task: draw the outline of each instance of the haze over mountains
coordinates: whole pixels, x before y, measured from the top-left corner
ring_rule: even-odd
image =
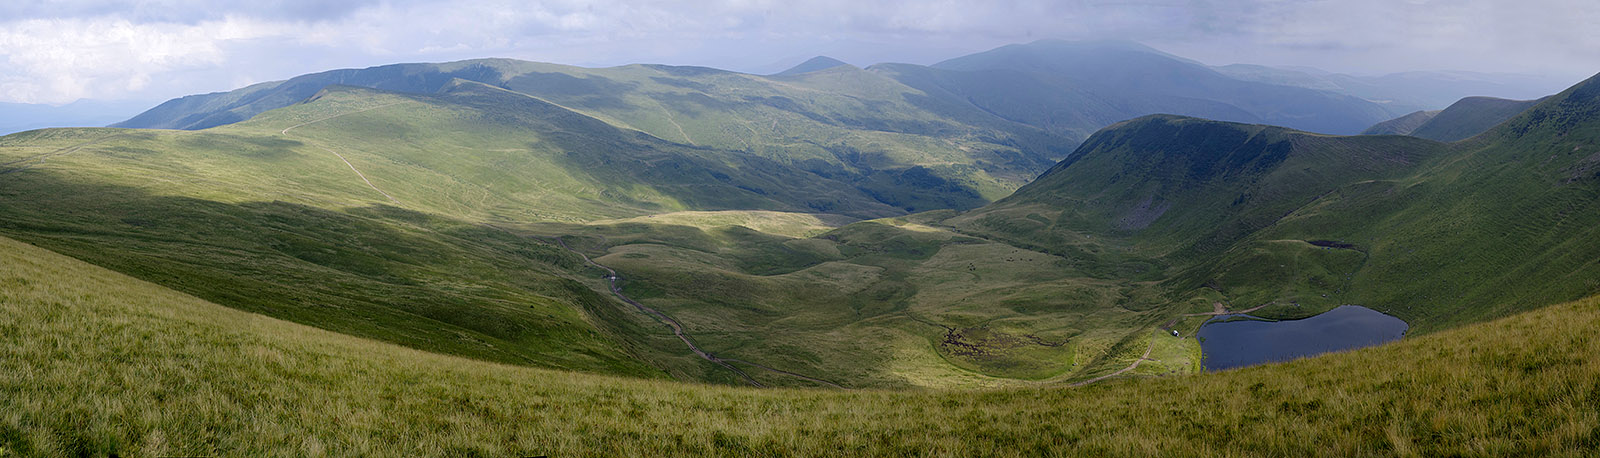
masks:
[[[1389,80],[1242,66],[1214,68],[1131,43],[1044,41],[1002,47],[925,66],[885,63],[860,68],[822,56],[772,76],[664,64],[590,68],[502,59],[335,70],[170,101],[109,128],[40,129],[0,138],[0,260],[0,295],[6,302],[1,364],[0,406],[24,415],[0,416],[0,450],[137,454],[249,449],[405,454],[401,443],[434,442],[418,454],[772,454],[838,451],[899,456],[923,451],[1141,454],[1155,445],[1175,454],[1558,454],[1595,445],[1594,341],[1582,325],[1599,321],[1600,236],[1600,75],[1535,101],[1464,97],[1435,113],[1436,93],[1401,101]],[[1299,362],[1204,375],[1195,331],[1220,314],[1297,319],[1357,303],[1405,320],[1410,334],[1399,344]],[[309,413],[311,404],[351,413],[350,432]],[[1524,418],[1563,432],[1507,443],[1499,439],[1537,429]],[[91,417],[96,436],[71,435],[80,420]],[[296,429],[331,431],[311,446]],[[134,410],[200,414],[139,417]],[[19,402],[49,390],[51,402]]]
[[[1321,133],[1353,134],[1374,123],[1413,111],[1418,104],[1438,109],[1464,96],[1532,92],[1545,95],[1561,88],[1547,81],[1513,76],[1422,73],[1365,78],[1340,75],[1312,76],[1302,72],[1257,66],[1209,67],[1128,41],[1076,42],[1044,40],[1022,45],[1012,45],[927,66],[885,63],[868,67],[865,73],[880,75],[931,94],[942,93],[983,109],[1000,109],[996,116],[1082,137],[1110,123],[1146,114],[1161,113],[1206,116],[1223,120],[1272,123]],[[122,127],[198,129],[229,123],[306,98],[321,84],[344,84],[407,92],[432,92],[445,80],[456,77],[508,87],[519,70],[503,75],[461,69],[474,63],[459,62],[425,70],[426,64],[328,72],[221,93],[180,98],[118,125]],[[537,96],[576,96],[605,87],[542,86],[525,79],[514,89]],[[773,76],[791,76],[849,65],[821,55]],[[1426,85],[1428,97],[1397,104],[1382,98]],[[554,66],[600,78],[630,68],[590,69]],[[708,76],[724,72],[703,69]]]
[[[1288,68],[1243,64],[1212,67],[1223,74],[1239,79],[1322,90],[1357,96],[1383,105],[1392,112],[1402,113],[1416,111],[1436,110],[1447,106],[1466,96],[1492,96],[1510,99],[1534,99],[1558,92],[1570,85],[1571,81],[1533,75],[1499,74],[1453,71],[1417,71],[1374,76],[1361,76],[1330,72],[1313,68]]]
[[[150,108],[151,103],[144,101],[123,101],[113,102],[89,100],[81,100],[76,102],[59,106],[31,104],[0,103],[0,136],[35,129],[55,127],[99,127],[119,122]]]
[[[325,72],[218,93],[177,98],[114,126],[132,128],[203,129],[241,121],[262,112],[304,101],[330,85],[356,86],[405,93],[431,94],[456,87],[455,80],[474,81],[526,95],[625,129],[638,130],[665,141],[720,150],[733,156],[752,154],[799,173],[809,173],[859,189],[878,202],[907,211],[941,208],[970,208],[1002,197],[1068,154],[1087,134],[1115,122],[1157,112],[1239,122],[1274,124],[1321,133],[1354,134],[1395,115],[1388,106],[1336,92],[1235,79],[1207,67],[1130,42],[1073,42],[1044,40],[1024,45],[1012,45],[927,66],[882,63],[862,69],[822,56],[784,72],[765,77],[704,68],[643,65],[596,69],[498,59],[435,64],[406,64]],[[828,203],[791,201],[787,208],[827,209]]]

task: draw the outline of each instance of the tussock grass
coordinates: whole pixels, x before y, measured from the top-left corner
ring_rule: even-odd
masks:
[[[1600,447],[1600,360],[1600,299],[1586,299],[1370,349],[1204,375],[1112,381],[1076,390],[1053,386],[1004,390],[883,392],[732,388],[601,376],[503,365],[406,349],[232,310],[8,239],[0,239],[0,446],[5,456],[480,456],[759,455],[958,456],[1176,455],[1255,456],[1516,455],[1583,456]]]

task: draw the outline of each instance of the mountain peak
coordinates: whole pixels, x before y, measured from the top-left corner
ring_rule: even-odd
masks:
[[[802,63],[773,75],[794,75],[813,72],[843,66],[850,66],[850,64],[844,62],[827,56],[816,56]]]

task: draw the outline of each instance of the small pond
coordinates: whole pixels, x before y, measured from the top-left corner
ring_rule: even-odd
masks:
[[[1346,305],[1306,319],[1281,321],[1267,321],[1252,319],[1209,322],[1200,328],[1197,335],[1200,340],[1203,354],[1202,365],[1205,370],[1219,370],[1270,362],[1283,361],[1330,352],[1348,350],[1381,344],[1400,339],[1409,326],[1404,321],[1365,307]],[[1235,315],[1218,318],[1240,318]]]

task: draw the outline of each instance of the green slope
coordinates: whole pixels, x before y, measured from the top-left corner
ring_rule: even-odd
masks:
[[[1408,135],[1437,115],[1441,110],[1418,111],[1393,119],[1376,124],[1361,132],[1361,135]]]
[[[1599,340],[1591,332],[1600,324],[1600,303],[1589,299],[1370,349],[1212,374],[1099,384],[1084,388],[1049,386],[1002,390],[894,392],[742,389],[609,377],[501,365],[410,350],[232,310],[0,237],[0,453],[9,456],[522,456],[736,456],[769,455],[951,456],[1154,455],[1212,456],[1495,455],[1581,456],[1600,446]]]
[[[878,212],[894,212],[860,193],[835,205],[824,199],[851,187],[795,177],[756,158],[725,165],[706,158],[705,152],[626,131],[521,95],[467,83],[438,96],[398,95],[351,89],[328,90],[314,101],[267,113],[249,122],[198,132],[74,129],[37,131],[0,138],[6,167],[0,177],[1,232],[236,308],[424,349],[510,363],[646,375],[659,372],[639,358],[666,365],[679,377],[704,378],[695,359],[670,363],[686,349],[651,341],[666,330],[596,292],[595,272],[567,251],[484,224],[629,216],[682,208],[748,207],[792,210],[813,201],[846,213],[852,201]],[[785,194],[804,201],[779,203]]]
[[[1132,44],[1040,41],[954,59],[931,67],[887,63],[863,69],[819,58],[793,72],[759,76],[699,67],[636,65],[596,69],[502,59],[484,59],[436,64],[404,64],[323,72],[221,93],[191,96],[168,102],[115,127],[200,129],[240,122],[267,111],[301,102],[333,84],[412,94],[434,94],[454,88],[457,80],[473,81],[534,97],[622,128],[641,131],[666,141],[721,151],[727,156],[751,155],[849,184],[888,205],[908,211],[973,208],[1007,195],[1070,153],[1081,139],[1109,124],[1146,114],[1171,113],[1237,121],[1276,123],[1317,132],[1352,133],[1390,116],[1381,107],[1363,100],[1325,92],[1232,79],[1195,63]]]
[[[1268,126],[1237,124],[1156,114],[1112,126],[1090,138],[1076,154],[1008,198],[957,219],[958,224],[977,231],[988,226],[992,232],[1037,246],[1063,247],[1088,235],[1105,237],[1133,244],[1135,253],[1152,256],[1212,254],[1332,190],[1357,182],[1400,176],[1444,150],[1444,145],[1415,138],[1331,137]],[[1021,216],[1042,211],[1040,222]]]
[[[1469,138],[1489,130],[1495,126],[1512,118],[1537,104],[1540,100],[1510,100],[1487,97],[1466,97],[1446,108],[1425,122],[1415,127],[1408,135],[1440,141],[1451,142]]]
[[[698,67],[639,65],[594,69],[502,59],[484,59],[440,64],[406,64],[318,73],[228,92],[175,99],[116,127],[201,129],[242,121],[261,113],[304,101],[330,85],[357,86],[410,94],[436,94],[458,88],[458,80],[472,81],[523,94],[597,119],[624,130],[635,130],[691,148],[709,148],[720,153],[722,161],[738,161],[749,156],[770,160],[777,165],[842,181],[892,206],[910,210],[974,207],[1004,196],[1072,150],[1078,139],[1052,134],[1033,126],[1005,122],[969,106],[957,113],[931,112],[914,104],[918,90],[847,65],[802,74],[765,77]]]
[[[1542,102],[1476,138],[1457,143],[1451,156],[1419,175],[1400,183],[1393,194],[1339,196],[1286,221],[1285,230],[1315,227],[1329,238],[1343,238],[1370,247],[1371,259],[1350,288],[1354,299],[1393,308],[1398,316],[1421,324],[1423,329],[1462,324],[1549,303],[1587,296],[1600,288],[1593,232],[1600,215],[1594,196],[1600,189],[1593,177],[1593,146],[1600,137],[1600,79],[1592,78]],[[1364,227],[1327,223],[1332,219],[1367,223]],[[1371,213],[1373,207],[1393,210]],[[1366,199],[1368,204],[1350,205]],[[1372,216],[1356,217],[1366,211]]]
[[[1126,351],[1141,351],[1151,328],[1170,318],[1172,309],[1188,306],[1144,301],[1146,287],[1125,279],[1091,275],[1065,258],[957,233],[938,225],[936,215],[858,222],[802,239],[754,231],[734,221],[719,222],[706,215],[668,215],[584,226],[541,224],[524,230],[566,235],[570,244],[625,275],[624,290],[635,299],[675,317],[706,351],[824,379],[849,387],[908,387],[1005,386],[1041,381],[1083,380],[1122,368]],[[1192,358],[1188,356],[1153,365],[1177,371],[1193,371]],[[760,372],[754,375],[767,385],[807,385],[785,377]],[[1191,341],[1171,341],[1161,348],[1187,355],[1197,350]]]
[[[1282,317],[1304,316],[1344,303],[1362,303],[1405,318],[1423,333],[1594,292],[1581,254],[1550,266],[1506,255],[1494,234],[1530,234],[1517,245],[1543,254],[1581,244],[1587,225],[1538,225],[1586,214],[1582,187],[1546,191],[1549,182],[1517,176],[1500,156],[1528,149],[1488,138],[1450,145],[1404,136],[1333,137],[1279,128],[1156,115],[1121,123],[1093,135],[1076,154],[1010,197],[971,213],[937,212],[833,226],[860,218],[898,214],[869,190],[755,155],[672,142],[581,113],[567,105],[480,83],[456,80],[431,95],[332,87],[306,102],[206,131],[50,130],[8,137],[0,204],[17,217],[0,227],[7,234],[233,307],[419,348],[498,361],[608,372],[650,373],[640,361],[681,378],[732,382],[731,375],[692,357],[657,323],[608,298],[596,274],[569,252],[519,236],[565,237],[571,245],[624,274],[627,294],[676,318],[706,351],[855,387],[1007,386],[1032,381],[1083,380],[1112,372],[1159,326],[1191,330],[1201,321],[1175,316],[1212,310],[1215,301],[1237,309],[1276,302],[1260,313]],[[1193,372],[1193,342],[1164,346],[1160,371]],[[829,69],[795,77],[797,85],[873,77],[853,69]],[[756,211],[854,216],[761,225]],[[542,348],[569,344],[593,350],[579,356],[541,355]],[[1586,161],[1542,164],[1581,179]],[[757,372],[763,384],[807,384],[775,373]],[[1529,198],[1548,199],[1551,215],[1527,213]],[[1583,141],[1581,130],[1527,136]],[[543,301],[539,312],[512,313],[519,301]],[[1441,265],[1468,256],[1485,258],[1486,264]],[[1521,271],[1539,272],[1541,280],[1512,282]],[[216,213],[236,222],[212,228]],[[1586,126],[1583,113],[1559,117]]]
[[[682,379],[736,381],[694,357],[657,322],[603,296],[598,274],[570,253],[520,235],[605,237],[571,240],[629,276],[628,292],[682,320],[699,342],[718,354],[836,380],[851,386],[1001,384],[1008,378],[1074,377],[1089,364],[1112,365],[1105,355],[1073,356],[1078,349],[1107,349],[1137,330],[1128,323],[1156,319],[1137,314],[1109,321],[1081,310],[986,311],[976,305],[1000,298],[1042,297],[1063,287],[1030,285],[1036,278],[1060,277],[1045,257],[1026,269],[996,267],[991,281],[939,282],[924,274],[967,277],[965,264],[920,265],[934,253],[879,256],[880,251],[914,250],[954,234],[901,235],[885,226],[845,241],[791,239],[717,223],[704,230],[676,227],[718,214],[739,215],[730,221],[764,228],[750,218],[827,212],[820,231],[856,219],[900,213],[854,186],[747,155],[679,144],[609,124],[535,97],[458,79],[436,94],[400,94],[345,87],[330,87],[303,103],[261,114],[248,121],[196,132],[106,129],[38,131],[1,138],[0,207],[11,217],[0,223],[0,232],[232,307],[416,348],[516,364],[647,375],[656,367]],[[930,343],[944,341],[944,329],[895,312],[917,297],[962,297],[917,309],[920,317],[990,335],[1031,334],[1052,340],[1086,333],[1071,347],[1028,345],[998,366],[969,370],[985,362],[949,364]],[[697,263],[634,262],[646,253],[676,246]],[[962,259],[1015,251],[1011,247],[990,244],[947,255]],[[855,286],[884,292],[881,297],[851,299]],[[794,384],[794,380],[762,374],[764,384]],[[989,327],[978,316],[1006,319]],[[707,288],[710,278],[720,278],[725,286]],[[833,280],[853,286],[830,291]]]
[[[1113,267],[1141,260],[1167,274],[1159,276],[1171,301],[1217,293],[1240,306],[1277,302],[1262,314],[1285,317],[1305,316],[1342,303],[1364,304],[1406,319],[1416,332],[1429,332],[1600,292],[1591,234],[1600,212],[1595,206],[1593,143],[1600,138],[1600,85],[1592,79],[1550,98],[1473,140],[1448,145],[1399,136],[1327,137],[1272,128],[1172,117],[1147,117],[1110,128],[1089,139],[1075,156],[1008,198],[949,221],[960,230]]]

